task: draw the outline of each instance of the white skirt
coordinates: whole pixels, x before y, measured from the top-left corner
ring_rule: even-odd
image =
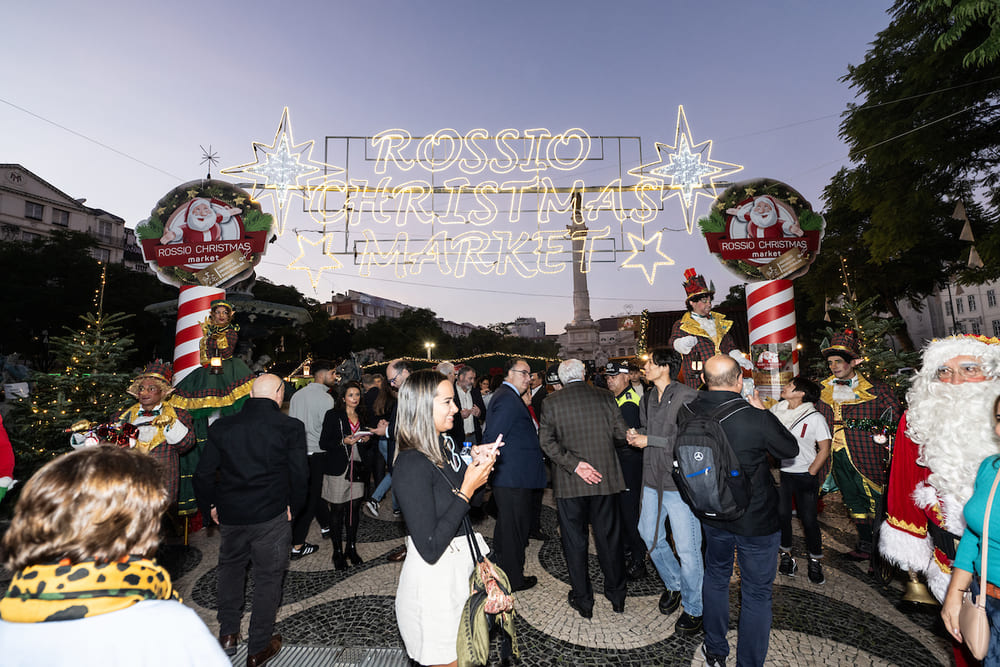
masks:
[[[422,665],[446,664],[457,660],[457,636],[462,610],[470,594],[469,581],[474,565],[466,536],[462,535],[454,538],[436,563],[430,564],[423,560],[414,545],[411,537],[407,537],[407,556],[402,567],[395,600],[397,623],[409,657]],[[474,533],[481,552],[485,555],[490,552],[480,533]]]

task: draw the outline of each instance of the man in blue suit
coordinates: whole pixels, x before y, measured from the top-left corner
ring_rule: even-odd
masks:
[[[497,506],[497,519],[494,534],[497,561],[507,574],[514,591],[527,590],[537,584],[537,576],[524,576],[525,549],[528,543],[532,514],[532,495],[534,490],[546,487],[546,473],[536,427],[522,396],[529,389],[530,365],[523,359],[513,358],[504,363],[505,380],[493,395],[488,407],[483,442],[493,442],[502,433],[504,442],[491,477],[493,496]]]

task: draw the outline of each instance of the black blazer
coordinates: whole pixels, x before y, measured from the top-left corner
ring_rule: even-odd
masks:
[[[301,421],[283,414],[275,402],[267,398],[249,398],[239,413],[218,419],[208,430],[208,440],[197,467],[193,480],[198,504],[203,516],[209,516],[213,505],[217,508],[220,523],[228,525],[246,525],[270,521],[290,507],[293,516],[305,505],[309,474],[306,453],[305,426]]]
[[[323,473],[327,475],[339,476],[344,474],[348,465],[351,448],[343,443],[344,438],[351,434],[350,424],[346,412],[342,409],[334,409],[328,411],[325,416],[320,439],[320,446],[326,453]],[[367,430],[362,421],[361,430]]]

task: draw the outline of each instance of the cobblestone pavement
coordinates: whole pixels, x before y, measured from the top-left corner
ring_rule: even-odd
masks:
[[[883,590],[867,572],[867,564],[852,563],[843,555],[854,546],[854,533],[836,494],[830,494],[820,518],[823,527],[826,585],[817,586],[808,582],[803,561],[796,577],[776,576],[768,665],[951,665],[950,645],[938,621],[937,608],[924,607],[904,613],[897,609],[903,591],[902,576]],[[538,576],[539,586],[517,595],[517,631],[521,652],[520,665],[610,665],[641,666],[702,664],[698,649],[702,638],[677,635],[672,628],[680,611],[665,617],[656,607],[663,587],[649,562],[650,577],[629,584],[625,614],[614,614],[608,601],[598,594],[592,620],[583,619],[567,605],[568,577],[559,541],[556,514],[548,491],[541,521],[550,540],[530,542],[525,573]],[[365,562],[341,572],[333,570],[330,543],[321,539],[315,524],[309,540],[320,545],[319,552],[291,563],[277,625],[286,646],[403,649],[394,619],[393,598],[401,565],[386,561],[386,554],[404,542],[404,524],[392,518],[390,502],[383,502],[379,520],[362,514],[358,550]],[[202,531],[192,534],[189,547],[165,547],[160,553],[186,603],[217,633],[215,588],[218,535]],[[738,606],[738,585],[731,586],[730,664],[734,663]],[[603,590],[603,579],[593,554],[590,565],[595,592]],[[475,527],[490,540],[494,522],[489,517]],[[795,554],[802,554],[805,547],[796,521]],[[289,656],[275,666],[306,664]],[[245,637],[249,613],[242,628]]]

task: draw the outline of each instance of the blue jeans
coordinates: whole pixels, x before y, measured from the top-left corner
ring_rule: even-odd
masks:
[[[663,491],[662,505],[657,502],[657,490],[645,485],[642,490],[641,509],[638,530],[649,550],[651,559],[661,579],[668,590],[681,592],[681,597],[685,612],[692,616],[701,616],[703,612],[702,589],[704,568],[701,551],[702,536],[700,523],[677,491]],[[677,551],[676,558],[668,541],[663,521],[669,517],[674,544]]]
[[[380,502],[384,497],[391,487],[392,476],[387,467],[386,473],[374,491],[372,497],[376,502]],[[381,454],[388,464],[388,441],[384,438],[380,438],[378,446]],[[398,511],[398,505],[393,495],[393,509]]]
[[[718,529],[704,524],[706,545],[703,595],[705,607],[704,619],[705,643],[708,652],[721,656],[728,656],[729,648],[726,636],[729,626],[729,584],[733,569],[733,552],[735,548],[740,569],[741,585],[741,600],[737,647],[737,666],[763,666],[767,654],[772,617],[772,586],[776,571],[780,532],[759,536],[745,536]]]
[[[988,651],[981,664],[984,667],[1000,667],[1000,601],[992,597],[986,597],[986,609],[990,632],[990,641]],[[979,588],[979,575],[975,573],[970,588],[974,595],[974,600],[978,602]]]

